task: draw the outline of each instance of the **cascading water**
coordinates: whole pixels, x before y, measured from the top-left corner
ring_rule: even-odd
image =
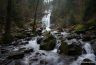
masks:
[[[85,50],[86,54],[84,53],[82,53],[82,55],[78,57],[78,59],[71,64],[69,65],[80,65],[83,61],[84,59],[88,59],[92,61],[94,63],[96,63],[95,58],[95,56],[90,43],[88,42],[84,42],[86,43],[82,42],[84,43],[83,49]]]
[[[92,48],[90,44],[87,42],[83,47],[85,50],[87,54],[91,54],[94,53]]]
[[[42,21],[45,26],[47,31],[50,31],[50,22],[51,10],[47,10],[44,12],[48,15],[45,15],[42,19]]]
[[[45,26],[47,31],[48,31],[52,30],[50,28],[50,19],[52,10],[52,6],[50,6],[48,10],[47,8],[44,12],[45,14],[43,18],[42,17],[43,28]],[[53,0],[44,0],[45,5],[47,2],[47,4],[51,2]]]

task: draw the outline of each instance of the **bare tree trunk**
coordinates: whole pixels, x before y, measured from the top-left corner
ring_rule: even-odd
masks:
[[[37,13],[39,2],[41,0],[37,0],[34,12],[34,21],[33,28],[33,32],[37,31],[36,30],[36,26],[37,28],[36,23],[37,17]]]

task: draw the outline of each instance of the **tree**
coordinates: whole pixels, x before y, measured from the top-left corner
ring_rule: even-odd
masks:
[[[11,29],[12,17],[12,9],[11,11],[12,7],[12,0],[7,0],[7,7],[6,16],[5,27],[4,32],[5,30],[4,34],[3,39],[4,42],[2,43],[10,43],[11,33]]]
[[[33,28],[33,32],[37,31],[36,30],[36,24],[37,14],[39,2],[41,0],[36,0],[38,1],[34,0],[36,1],[36,3],[34,13],[34,21]]]

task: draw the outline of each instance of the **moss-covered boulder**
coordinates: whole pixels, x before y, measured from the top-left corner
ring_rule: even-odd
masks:
[[[51,36],[50,32],[47,32],[44,36],[42,43],[40,44],[40,48],[41,50],[45,50],[49,51],[54,49],[56,45],[56,39],[52,34]]]
[[[60,52],[58,53],[66,55],[68,54],[68,44],[66,42],[62,41],[61,40],[61,44],[59,48]]]
[[[82,47],[81,46],[74,43],[73,43],[69,45],[65,42],[63,40],[60,47],[59,46],[60,54],[62,54],[70,56],[78,56],[82,54]]]
[[[81,24],[77,24],[75,27],[74,32],[78,34],[83,33],[85,33],[86,28],[85,25]]]

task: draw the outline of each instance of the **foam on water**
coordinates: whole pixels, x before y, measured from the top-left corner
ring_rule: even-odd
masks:
[[[27,48],[33,48],[35,50],[39,50],[39,46],[41,45],[37,44],[37,39],[33,39],[35,40],[31,40],[28,42],[30,43],[25,46]]]
[[[96,63],[95,58],[95,56],[92,49],[91,44],[87,42],[86,44],[86,41],[83,47],[83,50],[84,48],[87,53],[86,54],[82,54],[82,55],[78,57],[78,59],[71,64],[69,65],[80,65],[83,61],[83,60],[87,58],[88,60],[89,58],[92,62]]]
[[[47,51],[40,50],[33,53],[30,56],[29,55],[25,57],[22,61],[23,62],[25,63],[25,65],[27,65],[28,64],[28,62],[32,62],[30,63],[31,65],[37,65],[40,64],[40,62],[42,61],[42,64],[41,65],[64,65],[64,61],[63,60],[62,61],[60,61],[60,56],[57,53],[53,53],[53,52],[46,52]],[[34,61],[34,59],[37,59]],[[37,53],[38,53],[38,54]],[[37,54],[37,55],[36,55]]]

